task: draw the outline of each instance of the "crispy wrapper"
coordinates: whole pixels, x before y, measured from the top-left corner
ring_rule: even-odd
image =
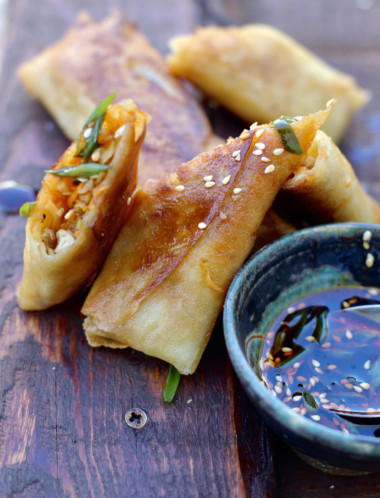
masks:
[[[165,173],[173,172],[180,163],[189,160],[202,151],[207,149],[209,140],[213,140],[210,126],[198,102],[178,78],[171,76],[162,57],[139,31],[133,23],[129,22],[121,12],[113,11],[110,16],[97,24],[85,13],[80,13],[75,24],[62,39],[19,68],[19,75],[27,91],[42,102],[70,140],[74,140],[86,119],[96,104],[112,92],[117,92],[117,100],[132,99],[138,107],[153,117],[140,155],[138,184],[143,185],[148,178],[162,178]]]
[[[130,347],[172,363],[183,375],[194,372],[210,336],[232,278],[252,249],[259,226],[282,185],[301,164],[303,157],[287,152],[275,157],[272,150],[283,147],[280,135],[272,125],[265,125],[256,129],[245,130],[240,137],[199,156],[179,168],[163,182],[151,181],[145,190],[138,193],[133,208],[84,304],[82,311],[86,317],[84,327],[90,345],[118,348]],[[317,130],[328,114],[329,108],[291,124],[304,151],[308,149]],[[262,162],[261,157],[252,153],[259,141],[271,163]]]
[[[294,176],[284,186],[281,195],[281,204],[291,211],[302,214],[305,220],[315,223],[342,222],[350,222],[380,223],[380,205],[363,190],[350,164],[340,150],[324,132],[318,131],[312,145],[308,151],[303,166],[297,170]]]
[[[97,151],[104,163],[111,166],[108,170],[81,182],[75,179],[57,177],[51,174],[45,175],[36,203],[26,224],[26,239],[24,253],[24,272],[18,295],[19,306],[25,310],[41,310],[64,301],[92,282],[99,270],[131,206],[131,200],[137,184],[137,167],[139,152],[144,138],[148,116],[137,109],[131,100],[108,107],[104,122],[104,141]],[[82,159],[75,157],[78,143],[74,142],[52,169],[58,169],[73,164],[80,163]],[[115,130],[119,130],[119,137],[115,136]]]
[[[323,130],[336,141],[340,139],[353,113],[362,107],[368,100],[370,94],[357,86],[353,78],[331,67],[290,37],[270,26],[253,24],[240,27],[214,27],[198,28],[193,35],[175,37],[170,42],[171,54],[168,59],[169,66],[173,74],[185,77],[195,84],[207,95],[217,100],[224,106],[249,123],[271,121],[282,115],[305,115],[324,107],[326,102],[332,98],[336,98],[338,102],[336,108],[324,125]]]

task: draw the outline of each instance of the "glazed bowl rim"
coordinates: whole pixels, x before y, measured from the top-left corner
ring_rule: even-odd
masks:
[[[239,324],[234,309],[238,309],[244,293],[240,293],[240,288],[251,272],[261,264],[268,265],[275,258],[278,251],[287,247],[294,249],[295,243],[299,243],[307,236],[318,236],[320,242],[334,236],[341,236],[350,231],[352,236],[352,230],[359,233],[368,230],[375,232],[380,236],[380,225],[361,223],[335,223],[302,229],[282,237],[273,243],[266,246],[253,255],[236,274],[229,288],[224,305],[223,322],[225,340],[228,353],[236,373],[244,387],[259,406],[259,410],[265,411],[275,425],[275,432],[282,427],[285,432],[292,432],[296,438],[300,436],[314,444],[318,443],[324,446],[332,446],[338,451],[354,453],[358,456],[378,457],[380,460],[380,439],[370,436],[347,434],[327,427],[306,418],[293,411],[282,401],[274,397],[262,383],[250,365],[246,355],[245,346],[243,350],[240,344],[237,332]],[[249,334],[247,333],[244,339],[244,344]]]

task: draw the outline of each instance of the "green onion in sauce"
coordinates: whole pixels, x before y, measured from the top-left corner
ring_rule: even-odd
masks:
[[[357,287],[343,287],[320,291],[297,300],[288,308],[279,314],[264,338],[258,364],[261,380],[271,394],[285,403],[295,412],[320,424],[345,433],[380,437],[380,323],[358,313],[346,313],[341,309],[368,304],[380,304],[380,289]],[[379,413],[379,417],[371,425],[363,424],[349,414]]]
[[[301,155],[303,151],[300,145],[297,137],[290,123],[294,122],[293,119],[285,116],[281,116],[281,117],[274,121],[273,124],[280,136],[285,150],[294,154]]]

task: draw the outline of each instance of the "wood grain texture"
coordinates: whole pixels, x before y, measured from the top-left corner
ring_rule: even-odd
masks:
[[[170,496],[193,497],[276,496],[297,496],[375,496],[378,491],[378,475],[359,478],[337,478],[325,475],[305,465],[284,444],[276,442],[274,455],[268,432],[250,405],[235,378],[225,350],[220,322],[195,375],[182,380],[175,402],[165,406],[161,397],[168,367],[163,363],[132,351],[115,351],[88,348],[82,331],[80,311],[83,296],[43,313],[23,313],[17,306],[15,294],[21,277],[25,221],[17,217],[0,215],[0,496],[38,497],[45,496]],[[61,36],[72,22],[79,7],[87,10],[97,19],[104,17],[111,5],[122,10],[139,23],[141,29],[161,52],[165,52],[168,38],[182,32],[189,32],[198,24],[241,24],[249,21],[270,23],[286,31],[340,69],[350,72],[365,86],[374,92],[371,104],[356,116],[342,143],[343,150],[371,191],[380,199],[380,97],[376,92],[378,84],[377,63],[380,44],[377,22],[380,6],[377,2],[370,11],[360,10],[354,0],[323,0],[306,5],[300,0],[236,0],[182,0],[177,2],[146,0],[113,0],[107,3],[93,0],[40,0],[37,4],[23,0],[10,0],[7,5],[5,33],[0,45],[3,61],[0,84],[0,180],[13,178],[38,185],[45,169],[51,166],[67,146],[67,142],[45,111],[24,92],[15,74],[18,65]],[[222,136],[235,135],[242,129],[240,122],[219,109],[209,108],[209,116],[216,132]],[[124,421],[125,412],[134,407],[145,409],[149,422],[141,429],[131,429]]]

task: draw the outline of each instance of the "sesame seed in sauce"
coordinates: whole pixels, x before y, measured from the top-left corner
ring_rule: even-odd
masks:
[[[261,137],[264,132],[264,129],[260,128],[262,129],[257,130],[255,133],[256,138],[257,138]]]
[[[235,194],[239,194],[242,190],[243,189],[236,187],[238,188],[234,188],[233,193]]]
[[[182,185],[177,185],[175,188],[176,191],[180,192],[184,191],[185,187]]]
[[[256,126],[257,128],[258,122],[255,122],[251,124],[250,127],[251,130],[255,128]]]
[[[98,149],[94,151],[91,156],[91,160],[94,162],[97,162],[100,158],[100,153],[99,149]]]
[[[206,188],[210,188],[215,185],[215,182],[211,181],[207,181],[205,184],[205,185]]]
[[[369,250],[370,249],[370,245],[367,241],[363,241],[363,247],[365,250]]]
[[[227,175],[229,176],[224,177],[222,181],[223,186],[224,185],[228,184],[231,179],[231,175]]]
[[[373,267],[375,259],[373,255],[374,254],[368,253],[366,257],[365,264],[367,268],[369,268]]]
[[[255,145],[255,146],[257,149],[264,150],[265,148],[265,144],[261,142],[257,142]]]
[[[237,156],[236,154],[235,161],[240,161],[241,159],[241,157],[239,153]]]
[[[286,347],[282,347],[282,352],[285,354],[291,354],[293,352],[292,348]]]
[[[239,150],[237,150],[232,153],[232,157],[236,157],[238,154],[239,156],[241,151]]]
[[[203,222],[201,222],[198,224],[198,228],[201,229],[205,229],[207,226],[207,224]]]
[[[275,168],[273,164],[269,165],[268,165],[265,170],[264,173],[267,174],[272,172],[276,169]]]
[[[220,212],[219,215],[221,220],[223,220],[227,219],[227,217],[225,213],[224,212]]]
[[[130,197],[128,197],[127,202],[128,207],[131,203],[132,198]]]
[[[276,157],[277,156],[281,155],[284,151],[284,149],[282,148],[277,148],[273,150],[273,153]]]
[[[252,154],[257,156],[262,155],[263,151],[262,153],[262,150],[256,149],[252,152]]]
[[[211,181],[213,178],[213,176],[212,175],[208,175],[204,177],[204,181],[207,182]]]
[[[270,159],[264,156],[261,158],[262,163],[263,162],[270,162]]]

